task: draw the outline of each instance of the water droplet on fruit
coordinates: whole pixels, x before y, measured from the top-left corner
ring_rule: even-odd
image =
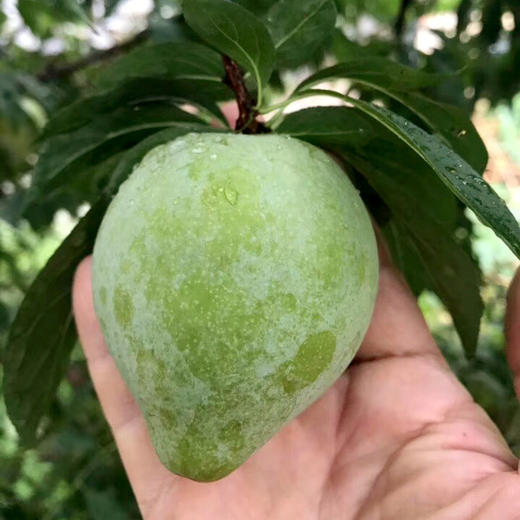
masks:
[[[129,202],[129,205],[132,206],[136,203],[135,202],[132,198]]]
[[[238,192],[231,186],[227,185],[225,188],[224,193],[226,199],[231,205],[235,205],[237,202],[238,196]]]
[[[210,158],[213,160],[217,159],[217,155],[215,154],[211,154]]]
[[[199,154],[203,152],[204,151],[200,148],[194,148],[192,151],[192,153],[197,154]]]

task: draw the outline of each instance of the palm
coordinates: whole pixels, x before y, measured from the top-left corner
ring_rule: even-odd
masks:
[[[173,475],[160,465],[151,447],[144,423],[121,380],[114,385],[113,362],[107,355],[92,310],[89,291],[82,290],[81,285],[90,285],[89,264],[83,265],[76,280],[75,305],[79,328],[97,390],[112,428],[144,517],[150,519],[336,519],[507,519],[517,518],[520,510],[520,481],[516,461],[493,424],[457,381],[438,352],[413,300],[393,270],[387,266],[382,270],[380,291],[373,321],[357,360],[322,398],[288,425],[239,469],[226,478],[212,484],[201,484]],[[512,336],[519,335],[512,326]],[[93,331],[99,336],[92,340]]]

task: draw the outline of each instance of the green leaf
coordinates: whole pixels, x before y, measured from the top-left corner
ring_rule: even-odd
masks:
[[[436,101],[428,98],[419,93],[410,93],[390,93],[391,96],[402,103],[419,117],[435,132],[441,135],[451,148],[475,169],[479,174],[483,174],[488,161],[488,154],[485,146],[478,132],[469,118],[464,111],[457,107]]]
[[[384,58],[367,56],[362,59],[353,59],[322,70],[304,80],[297,88],[295,92],[299,92],[314,85],[336,78],[347,78],[368,86],[379,88],[386,91],[391,90],[399,92],[413,91],[438,84],[445,79],[446,75],[427,73]]]
[[[360,100],[349,98],[346,100],[351,103],[382,124],[413,149],[435,172],[446,185],[466,206],[472,210],[482,222],[493,230],[510,248],[520,259],[520,226],[504,202],[492,188],[473,168],[438,138],[429,134],[412,123],[382,107],[375,106]]]
[[[110,184],[91,209],[60,246],[34,281],[28,291],[11,328],[3,359],[4,367],[4,394],[9,416],[25,444],[33,444],[37,437],[37,428],[42,417],[46,414],[55,394],[58,385],[67,367],[70,351],[76,339],[76,335],[71,306],[71,289],[74,272],[81,259],[91,252],[99,226],[110,201],[110,197],[131,173],[135,165],[151,149],[187,133],[200,130],[200,126],[185,125],[159,132],[140,143],[124,155],[112,175]]]
[[[468,255],[465,250],[450,237],[433,228],[426,230],[421,226],[414,226],[411,230],[408,224],[408,228],[413,236],[417,252],[422,261],[429,279],[429,287],[439,296],[451,315],[467,356],[473,356],[476,352],[483,306],[479,290],[481,275],[478,266]]]
[[[252,13],[240,6],[225,0],[184,0],[184,15],[189,26],[204,40],[219,51],[236,61],[252,75],[256,82],[258,90],[258,105],[262,105],[262,92],[270,77],[274,66],[275,58],[275,49],[269,33],[264,24]]]
[[[42,37],[49,37],[53,26],[56,22],[55,16],[49,6],[39,0],[18,0],[18,10],[24,22],[31,30],[36,35]]]
[[[485,146],[468,116],[459,108],[432,100],[421,94],[409,91],[436,84],[446,76],[422,72],[382,58],[374,57],[367,57],[362,60],[356,60],[344,63],[321,71],[307,79],[296,90],[296,94],[303,88],[336,77],[344,77],[354,80],[358,83],[380,91],[395,99],[404,105],[421,119],[435,132],[439,133],[453,149],[480,173],[484,171],[488,158]]]
[[[143,102],[171,100],[180,103],[192,103],[209,111],[217,118],[221,120],[224,118],[215,102],[230,98],[231,92],[223,83],[208,82],[202,79],[176,79],[172,80],[153,78],[134,78],[111,90],[89,97],[81,99],[65,107],[52,118],[44,129],[43,139],[60,134],[68,133],[93,122],[118,108],[126,106],[136,106]]]
[[[74,272],[79,261],[91,251],[98,228],[109,200],[104,198],[96,204],[69,235],[48,262],[29,289],[12,325],[3,358],[4,368],[4,395],[9,416],[25,444],[32,444],[36,440],[37,426],[49,407],[68,363],[69,355],[76,338],[76,332],[71,307],[71,289]]]
[[[272,6],[280,0],[232,0],[236,3],[239,4],[246,9],[250,11],[259,17],[265,15]]]
[[[366,143],[373,139],[374,126],[364,114],[347,107],[315,107],[289,114],[277,129],[277,133],[288,134],[294,137],[300,138],[318,145],[348,144],[352,146]]]
[[[398,256],[393,257],[398,266],[412,283],[434,291],[444,304],[452,317],[456,329],[468,356],[474,355],[477,347],[480,321],[484,309],[479,290],[481,275],[478,266],[462,247],[448,235],[433,227],[426,228],[421,221],[407,221],[396,219],[392,222],[394,236],[393,249],[398,251]],[[389,229],[385,229],[385,236],[389,237]]]
[[[415,296],[418,297],[428,286],[421,257],[418,254],[409,233],[393,217],[386,225],[381,228],[384,237],[390,251],[393,263],[398,270],[404,275],[407,283]]]
[[[160,78],[165,79],[206,81],[220,87],[225,74],[221,58],[216,52],[203,45],[191,42],[169,42],[151,45],[143,45],[136,48],[114,61],[107,67],[100,68],[97,74],[97,85],[104,89],[110,88],[126,82],[133,78]]]
[[[64,175],[75,162],[110,141],[115,141],[123,146],[127,145],[127,141],[119,139],[123,136],[135,133],[142,137],[143,132],[153,132],[161,128],[183,125],[187,123],[202,124],[201,120],[171,105],[155,103],[132,107],[122,107],[70,133],[56,135],[47,140],[38,161],[35,171],[35,189],[41,189],[52,181],[53,186],[62,180],[60,176]],[[120,145],[112,153],[120,150]]]
[[[271,33],[277,54],[278,63],[284,67],[296,67],[310,60],[325,44],[332,37],[335,25],[337,12],[333,0],[280,0],[273,5],[267,16],[267,26]]]

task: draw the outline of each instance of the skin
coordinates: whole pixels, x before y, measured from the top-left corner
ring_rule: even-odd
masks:
[[[108,352],[94,312],[91,284],[91,257],[85,259],[78,268],[74,282],[73,301],[78,330],[95,387],[143,516],[146,520],[183,519],[210,520],[296,519],[373,520],[461,520],[520,519],[520,478],[518,464],[496,427],[451,372],[431,336],[414,299],[399,273],[391,266],[387,251],[380,247],[381,266],[378,297],[372,323],[355,361],[322,398],[291,422],[235,472],[222,480],[208,484],[198,483],[172,474],[161,465],[152,447],[144,420]],[[520,277],[518,273],[509,290],[506,327],[508,357],[520,394]]]

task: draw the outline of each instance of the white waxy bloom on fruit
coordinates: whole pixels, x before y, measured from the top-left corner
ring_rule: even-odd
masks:
[[[316,400],[344,371],[358,349],[369,324],[377,290],[378,273],[377,248],[369,216],[347,175],[322,150],[298,140],[276,135],[251,136],[211,133],[187,135],[150,151],[119,190],[104,219],[94,248],[94,304],[111,354],[141,408],[160,459],[173,472],[197,480],[212,481],[231,473],[290,420]]]

